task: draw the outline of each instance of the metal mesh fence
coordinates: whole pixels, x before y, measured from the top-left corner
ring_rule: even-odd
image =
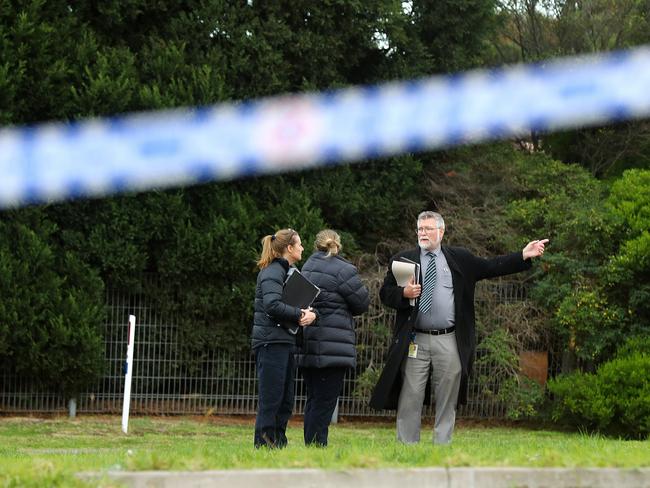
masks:
[[[108,314],[105,326],[105,354],[107,370],[100,382],[77,398],[77,413],[116,413],[121,411],[124,385],[123,368],[126,356],[128,314],[134,314],[137,319],[133,373],[131,413],[139,414],[255,414],[257,404],[255,363],[250,350],[237,355],[216,346],[194,362],[197,366],[189,372],[180,357],[179,330],[173,316],[161,317],[142,294],[130,294],[110,289],[105,297]],[[370,311],[357,319],[357,369],[348,371],[339,401],[339,415],[354,416],[390,416],[394,412],[376,412],[367,406],[368,398],[381,370],[391,337],[394,313],[380,304],[378,294],[381,282],[377,279],[367,281],[372,297]],[[479,283],[476,294],[479,343],[483,334],[517,320],[529,320],[520,312],[527,307],[525,286],[521,283],[497,280]],[[0,412],[63,412],[67,410],[66,399],[54,393],[39,390],[28,380],[3,370],[0,374]],[[491,369],[495,365],[479,361],[470,379],[469,402],[458,411],[459,417],[504,417],[506,407],[492,395],[487,395],[481,381],[496,377]],[[302,413],[305,399],[303,381],[297,374],[295,413]],[[535,347],[548,347],[535,338]],[[557,367],[551,354],[550,370]]]

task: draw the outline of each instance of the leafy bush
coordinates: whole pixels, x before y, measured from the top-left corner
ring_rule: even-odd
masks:
[[[497,329],[482,339],[478,346],[478,352],[475,369],[489,371],[489,375],[481,375],[480,380],[482,393],[505,405],[507,418],[518,420],[537,417],[545,396],[543,387],[533,380],[521,375],[519,356],[516,351],[517,345],[514,337],[507,330]]]
[[[562,375],[549,381],[547,385],[549,392],[555,396],[553,406],[552,417],[554,421],[583,428],[600,430],[608,424],[613,414],[613,405],[606,400],[598,387],[597,379],[594,375],[578,372]]]
[[[624,344],[620,346],[616,352],[615,357],[622,357],[634,354],[635,353],[650,354],[650,335],[641,335],[637,336],[633,336],[627,339]]]
[[[506,379],[500,386],[497,398],[505,404],[506,408],[506,415],[509,419],[516,420],[531,419],[539,416],[541,407],[544,403],[545,399],[545,390],[543,386],[531,379],[521,375],[519,375]]]
[[[580,372],[564,375],[550,381],[548,385],[549,390],[555,397],[552,416],[554,420],[564,422],[582,429],[593,430],[629,438],[646,438],[650,433],[650,353],[635,352],[629,355],[622,356],[601,365],[595,374],[587,374]]]
[[[564,336],[568,338],[567,344],[571,346],[577,357],[584,360],[598,362],[604,358],[609,358],[623,338],[626,331],[622,326],[626,323],[627,317],[625,311],[618,306],[608,303],[608,296],[601,289],[592,289],[580,288],[573,291],[562,300],[556,312],[556,320],[565,332]]]
[[[563,338],[565,346],[588,366],[595,366],[612,357],[616,348],[626,337],[650,331],[650,200],[650,171],[636,170],[628,171],[612,184],[609,196],[607,185],[597,180],[580,167],[549,160],[546,156],[540,155],[526,160],[520,174],[522,197],[510,203],[508,211],[513,223],[536,235],[550,238],[549,251],[541,261],[541,274],[531,294],[539,304],[552,312],[554,333]]]
[[[612,256],[603,270],[602,277],[610,292],[622,306],[628,309],[633,323],[646,332],[650,331],[650,170],[630,170],[624,172],[623,176],[612,185],[612,190],[607,200],[607,207],[614,220],[620,223],[618,227],[622,241],[617,253]],[[638,329],[635,333],[642,332]]]
[[[355,378],[355,388],[353,394],[355,398],[363,399],[367,401],[371,396],[372,392],[380,377],[381,373],[381,369],[371,364]]]

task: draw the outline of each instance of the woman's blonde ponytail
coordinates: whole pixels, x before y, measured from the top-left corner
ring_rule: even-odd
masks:
[[[266,236],[261,240],[262,246],[262,251],[257,264],[260,269],[264,269],[276,258],[282,257],[285,250],[289,245],[293,244],[298,233],[292,229],[280,229],[275,234]]]

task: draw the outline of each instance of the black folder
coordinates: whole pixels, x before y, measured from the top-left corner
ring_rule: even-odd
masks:
[[[282,296],[282,301],[287,304],[293,306],[303,309],[309,308],[320,292],[320,289],[310,281],[296,269],[288,277],[284,284]],[[281,325],[293,334],[297,333],[300,327],[298,324],[292,324],[282,323]]]

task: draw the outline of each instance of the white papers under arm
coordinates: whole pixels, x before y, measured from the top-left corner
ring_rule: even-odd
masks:
[[[397,261],[396,259],[392,264],[392,271],[398,285],[399,286],[404,287],[417,275],[415,274],[416,268],[416,263]],[[409,301],[410,305],[415,305],[415,299],[410,299]]]

